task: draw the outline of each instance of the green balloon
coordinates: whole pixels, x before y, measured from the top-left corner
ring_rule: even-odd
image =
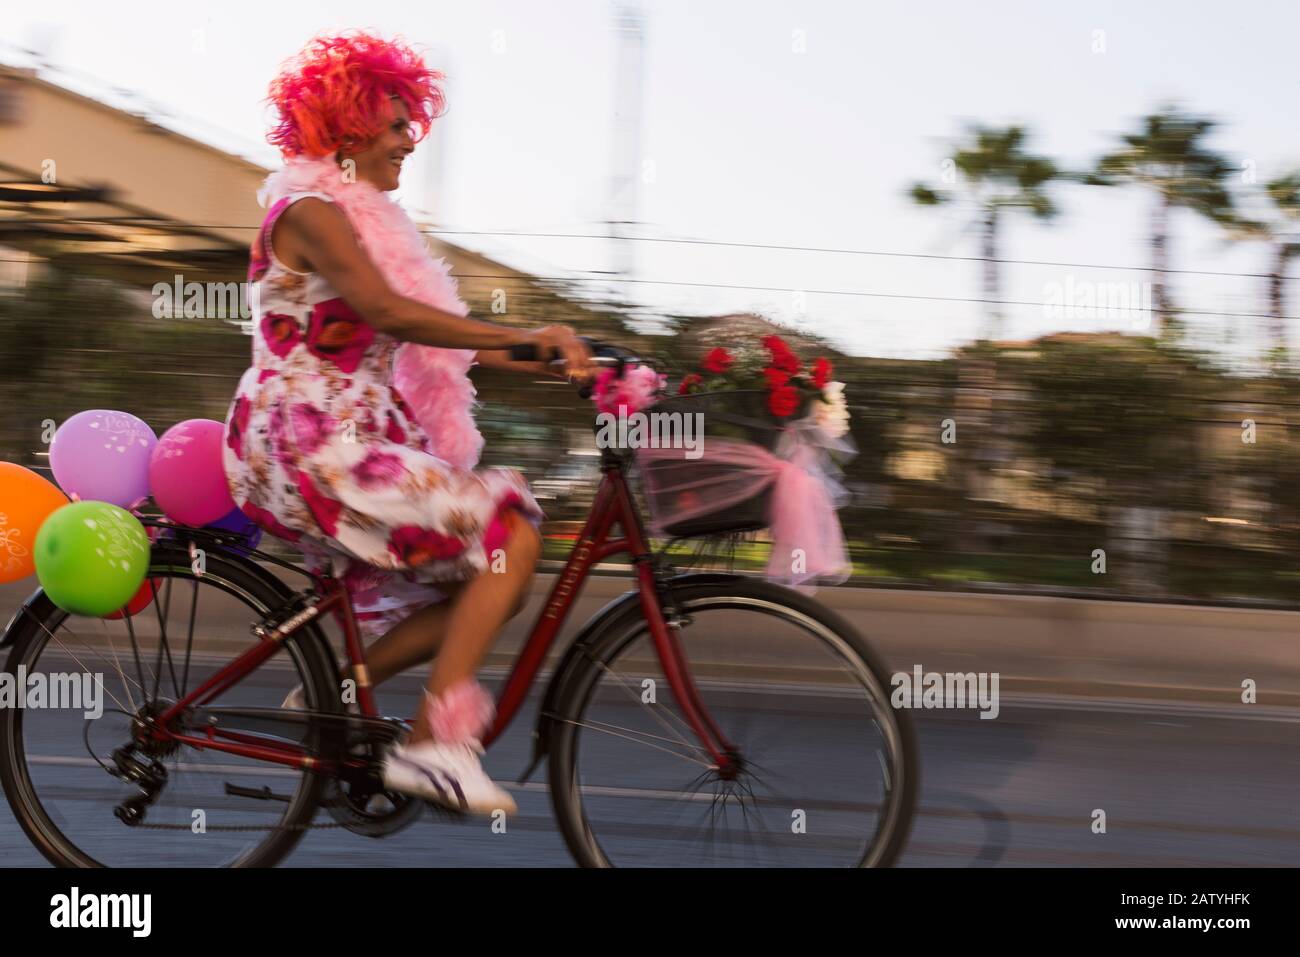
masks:
[[[99,617],[119,610],[132,599],[142,584],[150,563],[150,543],[144,528],[136,517],[121,507],[102,501],[80,501],[57,508],[42,524],[33,544],[33,557],[38,579],[49,598],[59,607],[74,614]]]

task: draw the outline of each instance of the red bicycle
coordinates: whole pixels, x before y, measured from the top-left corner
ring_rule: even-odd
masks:
[[[544,760],[555,817],[575,860],[583,866],[891,865],[905,844],[917,796],[918,764],[911,721],[889,704],[889,674],[850,622],[802,593],[739,574],[679,572],[650,545],[630,484],[628,453],[605,448],[592,511],[498,695],[498,714],[484,746],[497,740],[518,714],[594,563],[629,554],[637,585],[580,628],[548,677],[521,785]],[[386,748],[406,731],[405,721],[382,715],[366,676],[364,651],[347,593],[339,582],[250,547],[238,534],[155,522],[167,529],[152,549],[150,607],[112,620],[77,617],[58,608],[38,589],[14,615],[0,642],[10,650],[6,671],[29,686],[102,689],[102,715],[49,707],[0,708],[0,779],[17,820],[44,857],[59,866],[272,866],[286,856],[309,828],[327,826],[381,838],[415,822],[425,802],[384,790],[378,770]],[[344,705],[335,650],[320,625],[327,612],[342,626],[342,653],[354,668],[357,714]],[[283,710],[278,702],[300,683],[308,708]],[[606,346],[597,352],[606,361],[636,361],[626,353]],[[289,574],[310,579],[300,590],[285,583]]]

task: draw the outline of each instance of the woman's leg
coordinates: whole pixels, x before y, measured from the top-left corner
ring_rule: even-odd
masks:
[[[365,649],[366,663],[372,685],[377,686],[407,668],[429,661],[437,651],[445,635],[450,611],[448,600],[418,610],[397,624]]]
[[[372,685],[377,686],[408,668],[430,661],[437,652],[446,633],[452,601],[463,582],[439,583],[438,588],[446,594],[446,600],[423,608],[404,619],[365,649],[366,662]],[[518,597],[514,606],[507,618],[513,618],[526,604],[528,593],[526,588]],[[344,672],[344,678],[351,674],[349,665]]]
[[[512,511],[505,517],[511,533],[504,547],[504,568],[499,571],[488,570],[462,586],[445,606],[448,612],[443,628],[445,637],[427,683],[427,691],[436,696],[465,680],[472,678],[504,623],[520,609],[525,601],[541,550],[541,538],[534,525],[518,512]],[[431,738],[425,708],[421,706],[417,711],[408,745]]]

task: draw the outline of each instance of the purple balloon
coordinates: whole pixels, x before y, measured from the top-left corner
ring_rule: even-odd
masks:
[[[88,410],[76,414],[64,422],[57,430],[50,448],[50,462],[53,473],[62,490],[70,497],[107,502],[129,509],[149,495],[149,461],[157,442],[156,434],[144,421],[129,413],[111,410]]]
[[[229,531],[241,535],[247,539],[248,548],[256,548],[262,537],[263,532],[262,528],[244,514],[238,507],[217,521],[211,523],[206,527]]]

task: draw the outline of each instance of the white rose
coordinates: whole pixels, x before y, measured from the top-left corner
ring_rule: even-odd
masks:
[[[849,432],[849,421],[850,417],[844,393],[844,382],[830,382],[822,390],[823,401],[817,403],[815,412],[817,425],[829,438],[838,438]]]

